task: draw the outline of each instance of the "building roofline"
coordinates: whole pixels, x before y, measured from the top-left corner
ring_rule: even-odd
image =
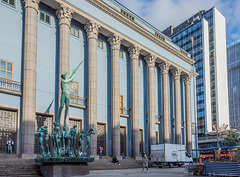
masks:
[[[194,23],[190,23],[193,18],[200,14],[202,16],[210,11],[214,9],[215,9],[224,17],[222,13],[215,7],[217,6],[213,6],[213,7],[207,10],[202,10],[197,13],[196,13],[188,18],[188,19],[176,26],[174,29],[176,29],[185,23],[187,23],[188,21],[189,24],[178,31],[170,35],[170,37],[174,36],[180,33],[185,30],[191,26],[196,24],[198,22]],[[170,25],[169,27],[165,29],[165,30],[172,26],[174,25]],[[202,14],[200,13],[203,12]],[[200,17],[202,18],[204,17]],[[201,22],[201,19],[200,20]]]
[[[233,42],[228,45],[227,44],[227,48],[228,48],[240,43],[240,39],[238,40]]]
[[[122,4],[116,0],[112,0],[110,1],[114,2],[118,4],[132,14],[140,20],[144,22],[146,24],[152,28],[154,29],[152,30],[155,30],[166,38],[168,38],[168,40],[172,41],[172,39],[168,36],[164,34],[158,29],[148,22],[142,18],[132,11]]]
[[[172,34],[170,37],[172,38],[177,35],[184,31],[188,28],[192,27],[193,26],[200,22],[201,22],[202,19],[201,18],[198,22],[189,24],[189,25],[183,28],[177,32]],[[205,19],[204,17],[203,19]]]
[[[184,61],[191,65],[195,63],[195,61],[190,58],[190,54],[185,51],[181,48],[175,44],[170,40],[169,40],[162,35],[164,39],[164,40],[159,39],[159,38],[152,32],[156,30],[150,31],[137,23],[134,21],[133,21],[122,15],[120,11],[110,5],[105,2],[106,0],[97,0],[99,1],[91,0],[85,0],[111,16],[116,19],[118,20],[127,26],[131,28],[135,31],[139,33],[150,40],[176,56],[180,58]],[[108,0],[110,2],[114,3],[113,0]]]

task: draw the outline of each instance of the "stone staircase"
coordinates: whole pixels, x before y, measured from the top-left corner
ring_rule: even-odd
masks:
[[[136,160],[128,156],[126,160],[119,160],[120,164],[121,165],[114,165],[112,162],[112,157],[110,157],[106,156],[102,158],[104,159],[95,159],[95,161],[90,163],[89,162],[89,166],[90,170],[103,170],[120,169],[126,169],[137,168],[141,168],[142,166],[142,160]]]
[[[22,159],[16,155],[11,154],[0,154],[0,176],[4,176],[21,177],[42,177],[42,176],[39,170],[39,164],[37,164],[33,161],[35,160],[28,160]]]
[[[42,177],[42,176],[39,169],[40,168],[40,164],[36,164],[33,160],[28,160],[22,159],[16,155],[12,154],[0,154],[0,177],[4,176],[19,177]],[[142,161],[140,160],[136,160],[128,156],[126,160],[120,160],[120,165],[114,165],[112,162],[112,157],[106,156],[102,158],[104,159],[95,159],[95,161],[91,163],[89,163],[89,166],[90,170],[105,170],[118,169],[122,169],[141,168],[142,166]]]

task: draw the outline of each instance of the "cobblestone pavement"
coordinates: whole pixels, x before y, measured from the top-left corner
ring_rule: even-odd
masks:
[[[202,177],[200,176],[192,176],[185,173],[185,168],[171,168],[165,167],[167,168],[149,168],[149,172],[144,171],[144,172],[141,171],[143,170],[139,168],[135,169],[130,169],[112,170],[98,170],[90,171],[90,174],[85,176],[92,177],[116,177],[125,176],[132,177],[136,177],[140,176],[149,177],[171,177]]]

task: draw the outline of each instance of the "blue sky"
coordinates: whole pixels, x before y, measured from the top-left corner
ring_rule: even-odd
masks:
[[[160,30],[164,30],[166,28],[171,25],[176,26],[184,21],[200,10],[207,10],[214,6],[216,6],[219,11],[225,16],[226,20],[227,44],[231,44],[230,43],[240,39],[240,0],[116,0],[118,1],[136,14],[141,17]]]

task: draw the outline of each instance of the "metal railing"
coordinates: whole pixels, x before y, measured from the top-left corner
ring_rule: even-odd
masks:
[[[203,140],[207,140],[212,139],[213,140],[217,140],[217,136],[209,136],[205,137],[198,137],[198,138],[199,141]],[[226,136],[222,135],[221,136],[219,139],[223,140]]]
[[[120,108],[120,114],[126,115],[130,115],[131,111],[131,110],[132,109],[128,108],[123,107],[125,108]]]
[[[70,103],[76,104],[80,105],[85,106],[87,105],[86,101],[87,103],[87,99],[82,97],[71,95],[70,96]]]
[[[8,80],[4,78],[0,78],[0,88],[9,90],[19,92],[21,92],[22,88],[21,90],[21,82],[14,81],[12,80]]]

